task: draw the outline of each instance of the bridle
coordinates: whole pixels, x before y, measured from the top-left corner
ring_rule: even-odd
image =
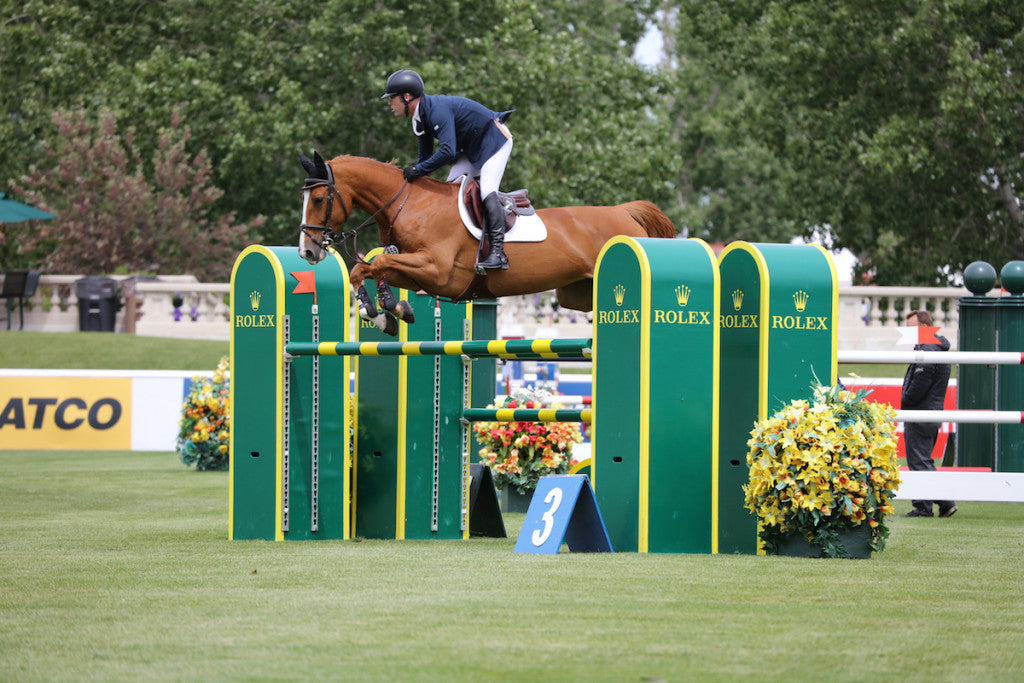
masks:
[[[336,244],[344,245],[351,239],[353,248],[349,254],[356,262],[363,262],[356,247],[356,236],[359,230],[376,222],[377,218],[400,197],[408,186],[409,190],[388,225],[389,232],[404,207],[412,188],[408,181],[404,181],[397,193],[366,220],[354,229],[338,233],[330,227],[335,195],[337,196],[345,213],[340,225],[343,225],[351,215],[350,209],[334,180],[333,171],[329,164],[325,164],[326,178],[307,177],[301,191],[306,192],[321,187],[327,187],[327,207],[322,225],[303,223],[299,226],[300,231],[321,250],[325,250],[330,246]],[[311,234],[311,230],[322,231],[320,240]],[[384,241],[391,242],[390,236]]]
[[[335,194],[337,196],[345,213],[342,224],[347,221],[351,212],[344,198],[338,189],[334,181],[333,172],[330,165],[324,164],[327,178],[319,178],[307,177],[301,191],[305,193],[320,187],[327,187],[327,207],[322,225],[315,225],[304,223],[300,224],[299,228],[302,233],[319,248],[323,250],[335,242],[338,234],[330,227]],[[322,236],[319,240],[311,234],[309,230],[317,230],[322,232]]]

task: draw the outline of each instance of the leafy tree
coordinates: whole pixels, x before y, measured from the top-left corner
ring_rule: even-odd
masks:
[[[756,82],[745,76],[724,73],[716,68],[716,55],[694,37],[694,29],[685,13],[666,9],[659,21],[665,40],[666,59],[660,66],[667,84],[664,94],[663,117],[674,159],[672,182],[675,201],[667,211],[685,235],[725,243],[735,240],[785,242],[804,233],[805,226],[793,218],[785,208],[789,200],[788,184],[794,179],[792,169],[763,139],[751,134],[747,121],[764,115],[763,106]]]
[[[134,130],[119,133],[116,118],[111,112],[102,113],[96,122],[90,121],[83,109],[72,112],[59,111],[52,117],[60,136],[57,147],[44,147],[44,162],[14,185],[30,200],[58,217],[36,225],[19,236],[21,249],[39,260],[44,270],[57,273],[188,272],[203,280],[226,280],[235,254],[245,242],[245,232],[251,225],[236,225],[232,215],[212,216],[209,208],[222,194],[211,182],[211,164],[203,153],[190,158],[184,150],[191,132],[173,115],[168,128],[160,136],[149,168],[134,147]]]
[[[395,120],[378,98],[387,74],[401,67],[421,70],[431,91],[471,96],[495,108],[518,108],[511,124],[516,143],[505,186],[529,186],[538,204],[612,203],[641,197],[665,204],[672,197],[668,170],[674,162],[657,119],[659,76],[632,63],[630,55],[655,4],[649,0],[556,0],[541,7],[529,0],[449,0],[412,4],[401,0],[327,0],[315,6],[293,0],[173,0],[128,4],[107,0],[72,0],[62,3],[23,0],[0,25],[0,97],[8,114],[0,122],[0,135],[13,143],[0,149],[0,179],[20,176],[43,142],[57,136],[48,116],[55,108],[109,108],[121,123],[136,130],[135,147],[145,159],[154,151],[161,127],[177,109],[193,133],[187,148],[209,152],[213,182],[224,191],[216,206],[247,221],[264,214],[268,221],[250,238],[273,243],[295,241],[301,171],[294,152],[318,150],[328,157],[344,153],[408,162],[416,150],[407,121]]]
[[[982,259],[996,263],[1024,257],[1024,223],[1018,195],[1024,169],[1024,6],[1007,0],[894,2],[877,0],[837,2],[738,0],[680,4],[680,11],[721,78],[750,79],[758,106],[745,108],[743,131],[794,171],[772,208],[798,223],[830,233],[836,247],[848,247],[861,258],[860,270],[882,284],[941,284],[970,261]]]

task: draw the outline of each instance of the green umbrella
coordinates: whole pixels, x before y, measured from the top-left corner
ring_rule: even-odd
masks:
[[[35,219],[51,219],[56,217],[51,214],[19,202],[9,198],[4,193],[0,192],[0,223],[12,223]]]

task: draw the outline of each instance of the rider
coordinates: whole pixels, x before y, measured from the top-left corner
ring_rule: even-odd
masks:
[[[498,113],[468,98],[454,96],[425,94],[423,79],[413,70],[399,70],[388,76],[384,96],[395,116],[412,116],[413,133],[418,137],[419,154],[417,163],[403,169],[404,178],[409,181],[432,172],[445,164],[452,164],[448,179],[449,183],[465,173],[478,178],[486,219],[485,230],[492,244],[488,258],[475,266],[485,269],[508,269],[508,261],[503,248],[505,226],[504,211],[497,192],[513,146],[513,138],[504,123],[514,110]],[[434,153],[433,137],[439,141],[439,149]]]

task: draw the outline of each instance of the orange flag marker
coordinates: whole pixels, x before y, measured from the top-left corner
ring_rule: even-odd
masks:
[[[289,273],[297,279],[297,284],[292,293],[295,294],[308,293],[312,293],[314,298],[313,304],[317,306],[317,298],[315,278],[315,272],[311,270],[307,271],[298,271]]]

